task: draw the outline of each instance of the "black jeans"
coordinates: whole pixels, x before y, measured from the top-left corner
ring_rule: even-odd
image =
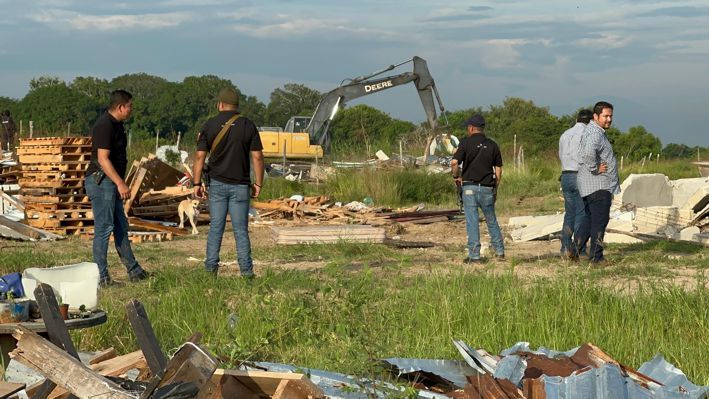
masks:
[[[612,200],[612,196],[610,192],[606,190],[599,190],[583,198],[585,217],[575,234],[575,248],[581,248],[590,238],[589,251],[589,259],[593,262],[598,262],[603,260],[603,242],[606,228],[609,221],[609,214]]]

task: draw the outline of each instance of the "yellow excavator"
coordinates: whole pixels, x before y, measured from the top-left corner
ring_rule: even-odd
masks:
[[[444,107],[424,59],[414,56],[412,59],[393,65],[368,75],[343,80],[342,84],[324,95],[312,116],[294,116],[289,119],[284,129],[268,127],[259,128],[263,149],[264,157],[284,157],[290,159],[322,157],[324,153],[329,150],[331,139],[328,132],[330,124],[338,111],[350,100],[413,82],[417,90],[426,114],[431,130],[435,132],[437,125],[437,116],[434,101],[434,95],[442,115]],[[378,76],[410,62],[413,62],[413,71],[383,78],[374,78]]]

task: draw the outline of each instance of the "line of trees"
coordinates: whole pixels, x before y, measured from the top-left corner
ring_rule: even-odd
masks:
[[[301,84],[289,83],[271,93],[268,104],[264,104],[254,96],[245,95],[229,80],[212,75],[186,77],[182,82],[172,82],[160,77],[142,73],[120,75],[110,80],[92,77],[77,77],[69,83],[57,77],[43,76],[31,79],[29,92],[20,100],[0,96],[0,111],[9,109],[17,121],[33,121],[36,133],[85,135],[100,113],[104,112],[110,91],[121,87],[134,94],[134,113],[127,126],[136,138],[153,137],[156,133],[163,137],[172,137],[181,131],[186,141],[193,140],[206,119],[216,113],[215,98],[221,88],[231,86],[240,93],[240,111],[261,126],[283,126],[292,115],[312,115],[323,93]],[[487,109],[477,108],[459,110],[446,113],[452,133],[462,138],[465,133],[461,123],[473,113],[478,111],[486,117],[488,127],[487,133],[499,143],[504,150],[510,150],[516,134],[518,143],[524,145],[526,155],[555,152],[560,134],[574,123],[575,115],[554,116],[547,107],[541,107],[528,100],[511,97],[499,105],[491,105]],[[397,119],[375,108],[363,104],[343,109],[334,120],[330,130],[334,151],[361,152],[380,149],[387,151],[398,150],[399,142],[422,144],[423,126]],[[651,154],[661,153],[664,158],[680,158],[696,156],[698,150],[705,154],[709,148],[690,147],[683,144],[669,143],[663,149],[661,140],[642,126],[633,126],[626,133],[612,127],[607,133],[616,152],[629,160],[638,160]]]

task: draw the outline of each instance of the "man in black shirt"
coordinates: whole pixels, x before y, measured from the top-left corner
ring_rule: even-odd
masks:
[[[216,275],[219,267],[219,255],[227,214],[231,216],[232,226],[237,252],[237,259],[242,277],[250,278],[254,276],[250,242],[248,232],[249,204],[251,198],[257,198],[263,185],[264,167],[262,145],[257,127],[251,120],[240,115],[237,110],[239,101],[238,95],[233,88],[224,88],[219,92],[217,107],[220,113],[206,122],[199,135],[193,170],[193,183],[197,198],[204,198],[204,192],[202,176],[207,153],[210,153],[208,168],[209,183],[208,192],[210,215],[210,227],[207,240],[207,252],[205,262],[206,271]],[[250,161],[253,162],[255,182],[251,184]]]
[[[101,286],[105,287],[114,284],[108,271],[107,258],[109,238],[113,232],[115,246],[121,261],[126,267],[130,281],[138,281],[146,278],[150,275],[139,265],[134,256],[128,236],[128,222],[125,214],[122,200],[130,198],[130,191],[124,180],[127,163],[127,138],[123,123],[132,113],[132,95],[123,89],[111,92],[109,110],[98,119],[92,129],[92,160],[86,172],[85,189],[91,200],[94,218],[93,258],[99,269]]]
[[[466,227],[468,242],[468,256],[464,263],[481,263],[480,252],[480,240],[478,206],[483,211],[496,258],[504,259],[504,243],[500,228],[497,222],[494,208],[496,197],[497,188],[500,182],[502,173],[502,159],[498,145],[484,135],[485,121],[481,115],[477,114],[466,120],[467,136],[461,140],[451,163],[453,177],[457,185],[462,185],[462,192],[463,202],[466,218]],[[462,162],[462,174],[460,165]]]

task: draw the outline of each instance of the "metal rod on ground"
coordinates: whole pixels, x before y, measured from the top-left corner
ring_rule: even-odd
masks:
[[[33,121],[29,121],[29,138],[33,138],[33,128],[34,126]]]

